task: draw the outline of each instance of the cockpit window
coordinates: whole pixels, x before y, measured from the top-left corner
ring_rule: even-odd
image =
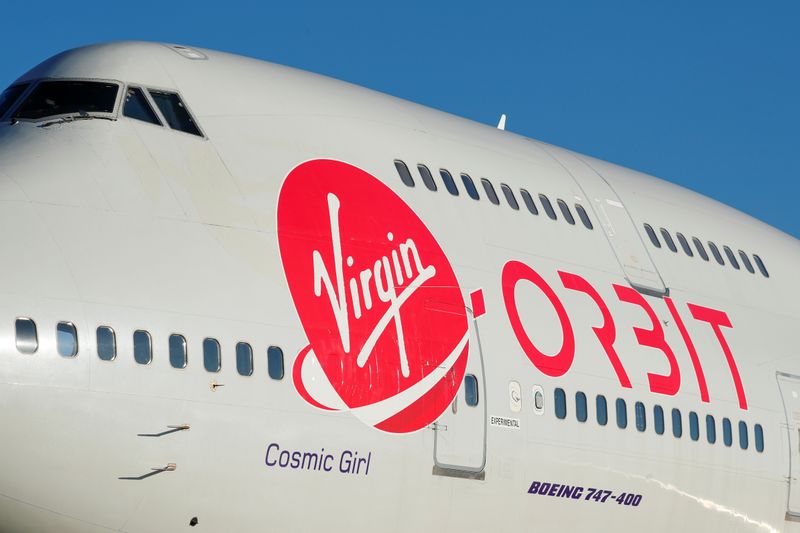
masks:
[[[127,117],[161,126],[161,123],[148,101],[142,89],[135,87],[129,87],[126,92],[125,100],[123,110],[123,115]]]
[[[21,84],[9,87],[0,95],[0,117],[6,114],[30,84]]]
[[[52,116],[74,114],[87,117],[89,113],[100,113],[109,114],[113,113],[119,87],[115,83],[87,81],[62,81],[44,81],[39,83],[14,115],[15,118],[36,120]]]
[[[172,129],[199,136],[203,136],[178,94],[167,92],[148,89],[148,91],[167,122]]]

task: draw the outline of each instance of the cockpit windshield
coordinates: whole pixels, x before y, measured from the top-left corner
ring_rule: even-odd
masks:
[[[30,84],[25,84],[15,85],[7,88],[0,96],[0,117],[6,114]]]
[[[114,112],[119,86],[115,83],[91,81],[59,81],[43,81],[38,84],[14,114],[14,118],[21,119],[37,120],[52,116],[67,115],[89,116],[89,114],[110,114]]]

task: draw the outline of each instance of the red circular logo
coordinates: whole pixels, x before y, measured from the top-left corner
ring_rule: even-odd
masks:
[[[468,353],[469,334],[465,303],[453,269],[435,238],[416,214],[395,193],[375,177],[354,166],[333,160],[314,160],[301,164],[289,173],[280,192],[277,217],[278,238],[283,267],[292,298],[309,343],[299,354],[293,367],[293,382],[300,395],[313,406],[330,410],[348,410],[364,422],[386,432],[404,433],[418,430],[434,422],[451,403],[464,377]]]

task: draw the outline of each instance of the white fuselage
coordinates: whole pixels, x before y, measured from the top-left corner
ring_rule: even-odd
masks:
[[[794,333],[800,310],[794,266],[800,257],[797,240],[716,202],[652,177],[360,88],[292,69],[211,51],[194,52],[154,43],[118,43],[69,51],[28,72],[19,82],[47,79],[101,80],[179,93],[202,129],[203,137],[123,116],[122,91],[110,117],[49,123],[33,120],[0,123],[0,378],[0,532],[321,531],[800,531],[800,454],[800,380]],[[58,355],[56,327],[61,321],[75,325],[79,345],[76,357]],[[20,317],[36,322],[38,350],[20,354],[15,323]],[[97,328],[104,325],[115,330],[116,358],[98,358]],[[134,360],[134,332],[149,332],[153,361],[143,365]],[[169,337],[184,336],[188,361],[184,369],[170,365]],[[221,346],[221,370],[208,372],[203,351],[207,337]],[[253,347],[253,374],[241,376],[236,359],[240,341]],[[284,378],[268,370],[268,347],[281,348]],[[405,185],[394,161],[403,161],[416,186]],[[618,428],[617,399],[624,400],[628,427]],[[607,401],[607,424],[598,423],[598,395]],[[480,199],[471,198],[461,174],[470,175]],[[680,411],[681,437],[673,436],[673,408]],[[664,435],[656,433],[656,407],[664,411]],[[428,188],[418,164],[430,170],[437,190]],[[482,177],[490,180],[500,205],[488,198]],[[440,169],[447,170],[459,195],[450,193]],[[650,242],[644,224],[656,229],[660,249]],[[539,214],[528,211],[521,189],[530,194]],[[566,416],[559,419],[558,391],[564,391]],[[671,252],[659,228],[667,229],[678,251]],[[763,451],[756,450],[756,425],[763,429]],[[547,197],[558,220],[549,218],[540,195]],[[703,260],[691,237],[699,238],[710,260]],[[583,207],[593,229],[584,226],[575,205]],[[718,245],[724,265],[716,261],[707,242]],[[578,392],[586,396],[586,421],[580,414]],[[724,419],[731,423],[731,446],[725,445]],[[518,209],[511,206],[500,184],[512,190]],[[740,447],[740,422],[744,422],[748,449]],[[693,256],[683,250],[676,233],[686,236]],[[735,270],[723,247],[728,245],[740,266]],[[566,204],[576,223],[566,221],[559,199]],[[738,250],[745,252],[755,271],[750,274]]]

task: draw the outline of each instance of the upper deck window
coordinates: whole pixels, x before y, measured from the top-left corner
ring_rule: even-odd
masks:
[[[124,116],[145,122],[161,126],[162,125],[155,112],[148,101],[141,88],[134,87],[129,87],[126,92],[123,113]]]
[[[0,117],[6,114],[16,102],[29,85],[30,84],[21,84],[9,87],[0,95]]]
[[[485,191],[491,203],[495,205],[499,205],[499,199],[492,184],[489,180],[485,178],[481,178],[482,183]]]
[[[150,95],[156,104],[164,118],[172,129],[199,136],[203,136],[194,120],[178,94],[164,91],[160,91],[148,89]]]
[[[113,114],[119,88],[117,84],[109,82],[85,81],[60,81],[43,81],[38,84],[14,114],[14,118],[35,120],[62,115],[68,115],[89,116],[89,114]]]

